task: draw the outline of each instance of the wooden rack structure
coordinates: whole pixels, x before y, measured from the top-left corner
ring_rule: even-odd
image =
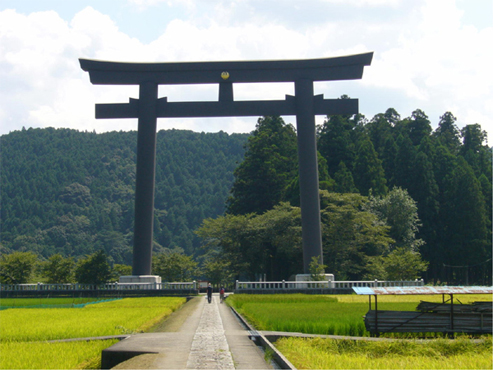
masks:
[[[382,333],[395,333],[404,332],[425,333],[440,332],[450,334],[456,333],[487,334],[492,334],[492,301],[482,302],[476,302],[472,304],[463,304],[456,299],[459,303],[454,302],[454,294],[493,294],[493,287],[439,287],[424,286],[420,287],[390,287],[384,288],[354,287],[353,289],[357,294],[369,296],[369,310],[364,318],[366,330],[370,332],[372,336],[378,336]],[[422,302],[417,306],[417,311],[390,311],[378,310],[378,295],[437,295],[442,294],[442,303]],[[374,299],[374,308],[372,311],[372,295]],[[448,300],[444,299],[447,294],[450,298]]]

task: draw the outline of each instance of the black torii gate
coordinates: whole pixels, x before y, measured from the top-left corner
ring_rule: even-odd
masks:
[[[297,127],[304,273],[308,274],[312,257],[317,256],[322,264],[322,250],[315,115],[358,114],[358,99],[324,99],[323,95],[314,96],[313,81],[362,79],[364,66],[370,66],[373,52],[362,54],[332,58],[301,60],[251,61],[156,63],[125,63],[79,59],[82,70],[89,72],[90,80],[93,84],[114,85],[139,85],[139,99],[130,99],[129,103],[117,104],[96,104],[96,118],[138,118],[137,162],[133,259],[132,275],[150,275],[153,233],[156,134],[157,118],[170,117],[206,117],[288,115],[295,115]],[[295,82],[295,96],[286,95],[285,100],[258,101],[235,101],[233,97],[233,83],[251,83],[255,82]],[[219,98],[217,102],[168,102],[166,97],[158,98],[158,84],[208,84],[219,83]]]

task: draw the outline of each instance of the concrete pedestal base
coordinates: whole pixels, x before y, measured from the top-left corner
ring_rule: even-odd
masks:
[[[161,277],[156,275],[134,275],[130,276],[121,276],[119,279],[119,283],[123,284],[124,283],[142,283],[161,283]]]

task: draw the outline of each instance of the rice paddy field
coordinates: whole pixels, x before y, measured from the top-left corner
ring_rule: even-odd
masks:
[[[238,294],[228,297],[227,302],[236,309],[258,330],[273,331],[297,332],[313,334],[361,336],[370,336],[365,329],[363,318],[369,308],[369,296],[347,295],[310,295],[296,294],[274,295],[256,295]],[[378,297],[378,310],[391,310],[414,311],[421,300],[432,302],[442,302],[442,296],[422,295],[409,295],[405,296],[390,295]],[[492,300],[492,296],[478,295],[454,295],[454,301],[466,304],[476,301]]]
[[[17,308],[45,308],[68,307],[81,307],[86,304],[93,303],[97,303],[102,301],[95,298],[83,297],[75,297],[71,298],[4,298],[0,299],[0,309]]]
[[[491,336],[483,336],[479,339],[472,340],[466,336],[453,340],[443,339],[439,333],[436,338],[427,340],[409,339],[374,341],[362,340],[287,338],[279,339],[274,345],[299,369],[493,369]],[[257,330],[272,331],[299,332],[304,333],[369,337],[364,326],[363,317],[369,309],[368,296],[346,295],[318,296],[313,295],[231,295],[226,302],[237,309]],[[414,311],[420,300],[438,303],[442,301],[442,296],[379,296],[378,301],[378,310],[404,310]],[[454,295],[454,301],[464,303],[491,300],[491,296],[479,295]]]
[[[0,369],[58,369],[99,368],[101,351],[115,343],[115,340],[103,340],[68,342],[46,342],[53,340],[93,337],[144,332],[160,322],[186,302],[185,298],[154,297],[150,298],[129,298],[85,305],[79,308],[12,308],[0,311]],[[29,306],[27,301],[19,305],[24,307]],[[52,301],[55,306],[62,303],[56,301]],[[2,305],[9,302],[2,301]]]
[[[349,340],[289,338],[281,338],[274,344],[291,362],[297,369],[492,369],[493,365],[492,356],[492,336],[473,341],[466,337],[460,337],[454,340],[444,339],[436,339],[424,341],[414,340],[383,341]]]

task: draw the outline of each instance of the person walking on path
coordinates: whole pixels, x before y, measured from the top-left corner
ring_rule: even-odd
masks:
[[[220,292],[220,303],[223,303],[225,295],[225,291],[224,287],[221,287]]]
[[[212,298],[212,294],[213,290],[211,285],[209,282],[207,289],[207,296],[208,302],[210,305]]]

